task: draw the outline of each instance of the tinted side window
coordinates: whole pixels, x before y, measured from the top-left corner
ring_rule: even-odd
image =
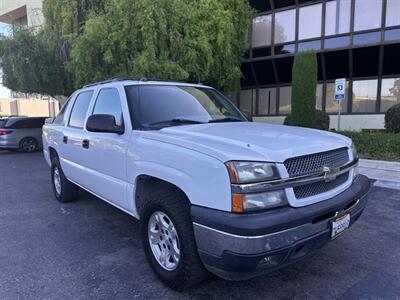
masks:
[[[45,118],[34,118],[36,119],[32,119],[32,128],[42,128],[45,122]]]
[[[107,88],[100,91],[98,95],[93,113],[93,115],[102,114],[113,115],[116,121],[116,125],[121,126],[123,125],[123,119],[122,110],[119,93],[117,89],[111,88]]]
[[[69,122],[69,126],[79,128],[83,128],[91,98],[93,94],[93,90],[88,92],[83,92],[78,95],[76,99],[71,113]]]
[[[4,128],[4,127],[6,124],[8,120],[9,119],[0,119],[0,128]]]
[[[54,120],[53,124],[59,125],[63,125],[65,124],[64,122],[66,110],[70,101],[72,97],[72,95],[66,102],[61,109]]]

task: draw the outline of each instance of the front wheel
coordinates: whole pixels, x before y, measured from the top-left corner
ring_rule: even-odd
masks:
[[[207,273],[200,260],[197,250],[190,213],[190,207],[185,196],[179,192],[172,190],[166,191],[162,189],[157,189],[146,195],[147,200],[141,210],[141,217],[142,239],[145,252],[148,259],[153,269],[162,282],[171,288],[180,291],[193,286],[199,283],[206,277]]]

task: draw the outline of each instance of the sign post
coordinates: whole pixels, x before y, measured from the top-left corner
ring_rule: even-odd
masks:
[[[344,78],[342,79],[336,79],[335,84],[335,101],[338,101],[338,126],[337,130],[340,131],[341,119],[341,104],[345,99],[345,95],[346,79]]]

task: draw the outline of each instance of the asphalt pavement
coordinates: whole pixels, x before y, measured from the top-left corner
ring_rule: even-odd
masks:
[[[60,204],[53,198],[48,167],[45,163],[41,153],[25,154],[0,151],[0,299],[151,299],[155,298],[172,299],[368,299],[400,299],[400,191],[374,187],[371,192],[368,206],[359,221],[344,235],[295,265],[251,280],[240,282],[229,282],[212,276],[200,286],[183,293],[174,292],[161,284],[149,267],[142,249],[138,221],[88,193],[82,192],[78,201],[67,204]]]

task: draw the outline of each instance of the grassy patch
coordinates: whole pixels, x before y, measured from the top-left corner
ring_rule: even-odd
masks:
[[[342,134],[351,138],[354,142],[361,158],[370,159],[381,160],[400,161],[400,134],[382,133],[373,133],[353,132],[339,132]]]

